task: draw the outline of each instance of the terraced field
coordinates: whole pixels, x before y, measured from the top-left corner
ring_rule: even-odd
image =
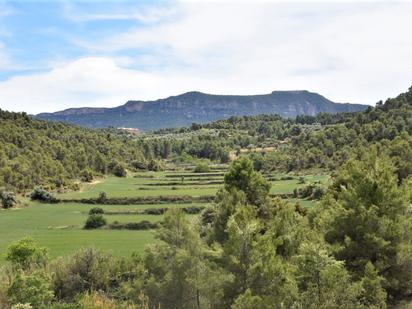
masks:
[[[152,197],[150,204],[140,205],[94,205],[75,202],[66,202],[55,204],[43,204],[26,200],[27,207],[11,210],[0,210],[0,261],[4,260],[4,253],[9,243],[25,236],[30,235],[42,245],[50,249],[50,256],[55,257],[68,254],[81,247],[94,246],[118,256],[130,255],[134,252],[143,252],[145,245],[155,242],[154,230],[113,230],[109,229],[89,230],[84,230],[83,226],[87,218],[89,209],[98,206],[105,210],[105,217],[109,224],[116,221],[122,223],[146,221],[157,222],[162,220],[163,215],[151,215],[138,213],[149,208],[164,208],[198,206],[207,206],[207,203],[195,203],[191,200],[200,197],[213,196],[222,185],[224,172],[216,171],[209,173],[197,174],[187,171],[152,172],[129,174],[127,178],[107,177],[90,184],[84,184],[80,191],[58,194],[57,198],[71,200],[97,198],[101,192],[105,192],[108,198],[137,198]],[[265,176],[272,181],[271,194],[291,194],[295,188],[314,182],[326,183],[329,178],[323,175],[313,175],[305,176],[305,183],[300,183],[298,176],[289,176],[279,174]],[[156,203],[156,200],[166,196],[184,197],[185,202],[165,203]],[[314,201],[298,200],[302,206],[309,207],[314,205]],[[289,202],[296,203],[298,199],[288,198]],[[187,215],[194,219],[197,215]],[[117,214],[108,214],[115,211]]]

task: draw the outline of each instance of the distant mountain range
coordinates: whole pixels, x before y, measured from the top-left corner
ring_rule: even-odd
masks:
[[[343,112],[354,112],[366,109],[368,105],[341,103],[335,103],[316,93],[304,90],[300,91],[275,91],[269,94],[261,95],[215,95],[198,92],[190,92],[179,95],[153,101],[129,101],[125,104],[115,108],[73,108],[53,113],[44,113],[34,116],[40,119],[72,123],[87,127],[99,128],[110,127],[120,127],[137,128],[144,131],[161,128],[189,126],[193,123],[204,123],[233,116],[267,114],[278,114],[284,117],[294,117],[298,115],[315,115],[322,112],[332,113]]]

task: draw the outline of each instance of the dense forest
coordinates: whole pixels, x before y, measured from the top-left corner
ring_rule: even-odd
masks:
[[[20,192],[32,188],[37,185],[44,185],[52,189],[70,185],[73,180],[83,178],[90,174],[102,175],[108,172],[114,172],[121,169],[123,164],[129,164],[135,160],[144,161],[143,155],[137,143],[118,130],[98,130],[86,129],[72,125],[35,120],[24,113],[13,113],[0,110],[0,186]]]

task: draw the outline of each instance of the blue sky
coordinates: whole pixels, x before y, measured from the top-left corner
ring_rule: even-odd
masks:
[[[268,93],[274,90],[303,89],[318,92],[335,101],[371,104],[404,91],[412,84],[412,43],[410,39],[412,3],[399,1],[322,1],[256,1],[249,0],[225,1],[5,1],[0,1],[0,109],[33,113],[59,110],[71,107],[90,106],[118,106],[130,99],[155,99],[194,90],[224,94],[245,94]]]

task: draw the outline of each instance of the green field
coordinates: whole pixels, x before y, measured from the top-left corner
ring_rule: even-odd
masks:
[[[167,207],[204,206],[208,204],[166,204],[144,205],[94,205],[74,203],[44,204],[28,201],[27,206],[16,209],[0,211],[0,261],[4,261],[4,253],[9,243],[25,236],[31,236],[43,246],[49,248],[51,257],[56,257],[68,254],[82,247],[95,247],[119,256],[130,255],[134,252],[143,252],[145,245],[155,241],[154,231],[111,230],[107,229],[93,230],[84,230],[83,225],[87,218],[89,209],[97,206],[101,207],[106,211],[134,211],[150,208]],[[100,192],[106,192],[108,197],[136,197],[174,195],[188,195],[192,196],[213,195],[223,185],[219,184],[206,184],[211,181],[222,181],[224,176],[195,175],[187,171],[182,183],[180,175],[186,172],[179,171],[175,172],[139,173],[139,177],[129,176],[125,178],[120,178],[111,176],[100,179],[91,184],[84,184],[80,191],[57,194],[60,199],[71,199],[97,197]],[[282,180],[272,181],[271,193],[278,194],[292,193],[295,188],[304,186],[309,183],[316,182],[326,183],[329,178],[323,175],[310,175],[305,177],[305,184],[299,184],[297,175],[293,180]],[[162,215],[133,214],[126,214],[104,215],[109,224],[117,221],[121,223],[136,222],[144,220],[155,222],[162,220]],[[303,207],[312,207],[316,202],[306,200],[288,199],[292,203],[299,201]],[[280,179],[283,175],[270,175]],[[173,187],[168,185],[174,183]]]

